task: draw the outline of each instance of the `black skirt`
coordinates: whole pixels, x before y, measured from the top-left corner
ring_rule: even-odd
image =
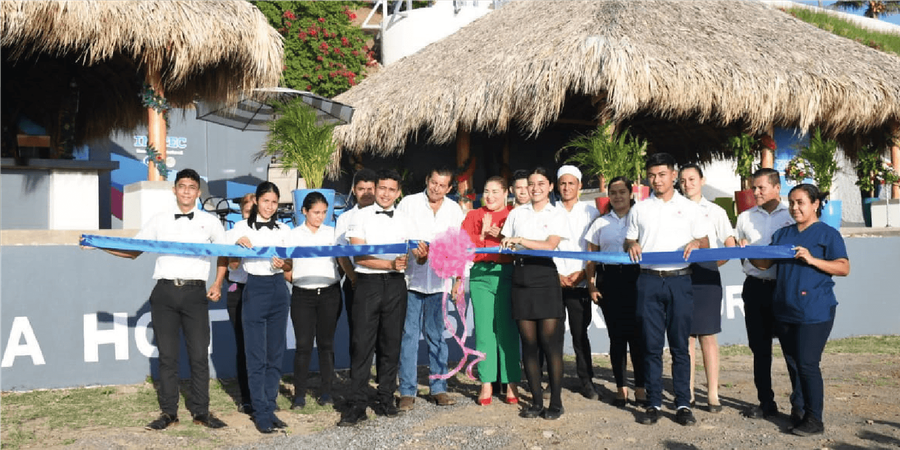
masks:
[[[709,269],[696,264],[691,265],[692,272],[691,276],[693,291],[693,317],[690,335],[713,335],[721,332],[721,312],[723,292],[721,281],[721,276],[718,270]]]
[[[511,295],[512,299],[512,315],[514,320],[534,320],[565,317],[565,309],[557,269],[551,258],[517,258],[514,264]]]

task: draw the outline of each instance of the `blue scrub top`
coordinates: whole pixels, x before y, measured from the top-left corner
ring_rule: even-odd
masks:
[[[831,319],[831,310],[838,304],[833,289],[834,283],[832,276],[797,259],[776,261],[777,273],[777,281],[773,303],[773,314],[776,320],[787,323],[804,324],[825,322]],[[812,256],[820,259],[831,260],[848,257],[843,238],[837,230],[820,221],[813,224],[800,233],[797,223],[780,229],[774,233],[771,245],[782,245],[801,246],[808,249]]]

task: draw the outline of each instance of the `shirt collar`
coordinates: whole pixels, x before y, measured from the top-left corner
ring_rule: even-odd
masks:
[[[788,206],[783,202],[779,201],[775,209],[770,213],[756,204],[753,208],[756,211],[766,215],[773,215],[783,210],[787,210]]]

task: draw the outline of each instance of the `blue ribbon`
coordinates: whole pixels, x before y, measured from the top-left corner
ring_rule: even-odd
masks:
[[[361,255],[392,254],[404,254],[419,243],[414,240],[406,243],[379,245],[358,245],[283,247],[257,247],[249,249],[235,245],[142,240],[138,239],[92,235],[81,235],[81,246],[191,256],[218,256],[242,258],[266,258],[274,256],[282,258],[347,257]],[[791,259],[795,253],[788,244],[783,246],[764,246],[732,247],[709,249],[692,250],[688,263],[737,259]],[[523,256],[576,259],[611,264],[633,264],[628,254],[623,252],[577,252],[567,251],[521,250],[514,251],[497,247],[477,248],[475,253],[486,254],[507,254]],[[648,252],[642,254],[641,264],[675,264],[684,262],[682,250],[671,252]]]

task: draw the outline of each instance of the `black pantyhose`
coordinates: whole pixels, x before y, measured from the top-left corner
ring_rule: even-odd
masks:
[[[550,407],[561,407],[561,388],[563,373],[563,350],[564,328],[560,319],[556,318],[549,319],[523,320],[517,320],[523,347],[523,363],[528,379],[533,401],[535,406],[543,406],[543,395],[541,381],[542,377],[538,354],[538,348],[542,350],[546,357],[549,377],[549,387],[551,392]]]

